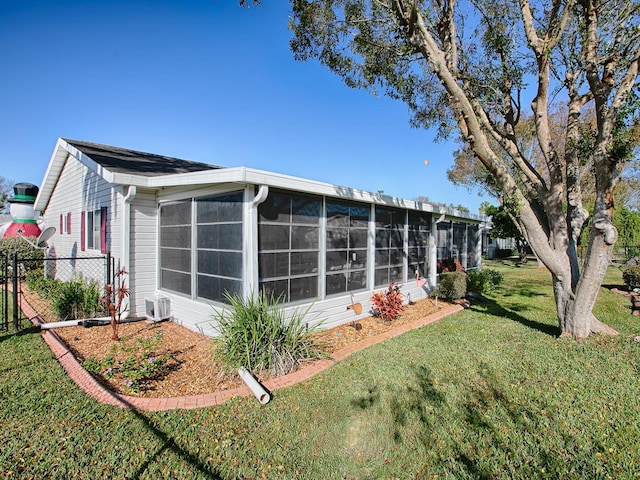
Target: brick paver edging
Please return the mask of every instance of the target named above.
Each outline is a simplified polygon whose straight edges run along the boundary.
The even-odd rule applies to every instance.
[[[59,336],[52,330],[41,330],[42,337],[49,346],[54,356],[72,380],[86,393],[100,403],[145,411],[161,411],[175,409],[190,409],[218,405],[235,396],[252,396],[251,392],[247,386],[206,394],[164,398],[142,398],[116,393],[107,389],[82,367]],[[315,362],[292,373],[265,381],[263,385],[269,391],[290,386],[308,379],[352,354],[369,346],[437,321],[445,317],[463,310],[462,305],[451,305],[423,318],[400,326],[378,335],[364,339],[356,344],[334,352],[332,358]],[[44,321],[26,302],[22,304],[22,309],[34,325],[40,325]]]

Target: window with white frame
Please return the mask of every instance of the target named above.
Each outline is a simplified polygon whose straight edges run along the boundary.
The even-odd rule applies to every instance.
[[[467,224],[467,268],[474,268],[478,267],[478,248],[481,241],[479,226],[476,224]]]
[[[375,286],[382,286],[387,285],[392,282],[398,283],[404,281],[404,234],[405,218],[406,214],[404,210],[393,209],[385,207],[376,206],[375,213]]]
[[[462,222],[453,222],[453,246],[452,257],[460,262],[464,269],[467,267],[467,235],[466,230],[467,224]]]
[[[368,231],[370,212],[370,207],[366,205],[332,200],[327,200],[326,209],[326,270],[325,287],[327,295],[363,290],[367,287]]]
[[[320,216],[322,204],[320,198],[288,192],[271,191],[266,200],[259,205],[258,238],[259,268],[259,289],[277,298],[281,297],[288,302],[318,297]]]
[[[160,206],[160,287],[172,291],[191,296],[192,252],[191,238],[192,232],[191,214],[192,210],[192,199],[164,204]]]
[[[233,295],[242,293],[243,253],[243,192],[236,192],[228,194],[196,199],[197,271],[197,297],[227,303],[226,294]]]
[[[101,249],[101,228],[102,222],[100,209],[95,210],[86,212],[87,217],[86,236],[86,245],[88,249]]]
[[[243,253],[243,191],[222,194],[161,204],[160,211],[160,288],[172,291],[193,297],[227,303],[226,293],[233,295],[242,292]],[[195,278],[195,292],[192,286],[192,278]]]

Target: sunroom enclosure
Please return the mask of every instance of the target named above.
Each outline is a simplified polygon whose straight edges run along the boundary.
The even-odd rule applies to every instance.
[[[401,285],[404,296],[416,300],[426,297],[437,281],[435,264],[445,258],[455,258],[467,269],[480,267],[480,221],[447,217],[431,212],[390,205],[273,188],[264,188],[269,194],[260,198],[257,187],[250,186],[243,189],[164,202],[159,205],[159,291],[222,308],[228,302],[225,293],[247,296],[259,291],[282,298],[290,308],[313,303],[312,311],[319,321],[324,316],[328,326],[342,323],[354,314],[345,310],[353,295],[367,307],[371,292],[388,287],[391,282]],[[416,282],[416,277],[429,280],[425,286]]]
[[[150,302],[165,296],[174,322],[209,335],[216,335],[215,314],[228,305],[225,293],[250,296],[262,291],[284,298],[286,313],[308,308],[308,324],[323,321],[326,328],[354,320],[354,309],[346,309],[354,301],[363,304],[362,316],[370,315],[370,295],[394,282],[399,284],[407,302],[426,298],[438,282],[438,261],[452,257],[468,269],[479,266],[484,218],[422,202],[240,166],[225,167],[90,142],[58,138],[33,208],[42,212],[45,224],[61,227],[49,241],[49,256],[61,258],[110,253],[115,269],[126,268],[130,316],[146,315]]]

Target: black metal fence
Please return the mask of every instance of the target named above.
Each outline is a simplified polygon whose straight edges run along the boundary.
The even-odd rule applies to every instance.
[[[47,280],[51,280],[51,285],[80,279],[96,282],[101,288],[110,281],[113,264],[113,260],[109,254],[94,257],[36,258],[20,258],[17,253],[11,254],[2,251],[0,258],[0,331],[17,330],[30,326],[30,317],[29,312],[33,310],[43,316],[49,316],[48,320],[57,320],[51,317],[51,309],[52,295],[56,293],[47,294]],[[30,288],[28,279],[42,287],[35,290]]]

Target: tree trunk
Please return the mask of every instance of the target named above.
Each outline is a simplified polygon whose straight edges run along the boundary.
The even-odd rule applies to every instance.
[[[602,333],[617,335],[617,331],[597,319],[592,312],[601,285],[609,265],[612,251],[617,238],[617,231],[605,209],[598,209],[597,201],[592,230],[591,238],[580,277],[576,286],[566,305],[564,318],[561,322],[562,337],[586,338],[591,333]]]

